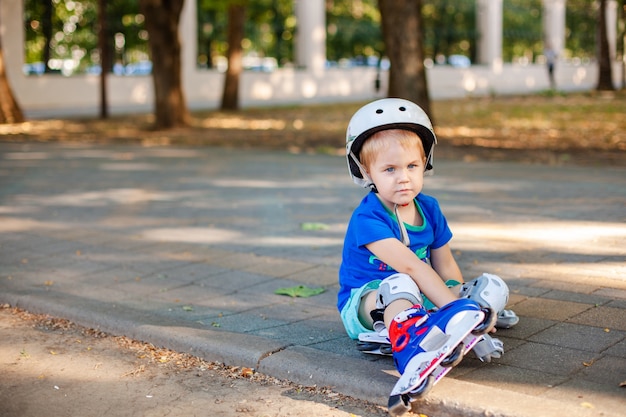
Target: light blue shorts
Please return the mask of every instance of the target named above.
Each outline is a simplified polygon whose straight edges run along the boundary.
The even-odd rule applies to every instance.
[[[368,332],[372,332],[373,328],[365,327],[359,318],[359,309],[362,297],[368,293],[376,290],[380,287],[381,280],[373,280],[359,288],[352,290],[348,301],[340,313],[341,318],[347,333],[349,337],[356,340],[360,333]],[[422,293],[424,307],[428,310],[435,308],[434,304]],[[445,284],[450,288],[460,284],[458,281],[448,280]]]
[[[362,297],[368,293],[377,290],[382,280],[373,280],[359,288],[353,289],[352,288],[350,298],[340,313],[341,318],[347,333],[350,338],[357,340],[360,333],[373,331],[373,329],[365,327],[359,318],[359,309]]]

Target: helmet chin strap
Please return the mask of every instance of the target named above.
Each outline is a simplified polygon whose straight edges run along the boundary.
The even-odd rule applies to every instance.
[[[400,216],[398,208],[399,206],[400,205],[396,204],[394,206],[394,211],[400,231],[402,243],[409,248],[410,244],[410,240],[405,226]]]
[[[357,166],[364,180],[368,182],[370,187],[375,187],[371,178],[368,174],[365,168],[360,162],[356,156],[351,150],[349,154],[353,161]]]
[[[410,240],[405,226],[400,216],[398,208],[399,206],[398,204],[394,204],[394,211],[400,231],[401,236],[401,240],[404,245],[408,247],[410,246]],[[364,167],[357,158],[351,150],[349,155],[358,167],[364,179],[369,182],[371,187],[380,201],[384,205],[381,199],[371,178],[367,173]],[[400,206],[405,207],[411,203],[408,203]]]
[[[405,246],[410,247],[410,240],[405,226],[400,216],[398,208],[399,206],[398,204],[394,204],[394,211],[400,231],[401,237],[402,242]],[[422,260],[430,266],[432,266],[430,258],[425,258]],[[404,206],[406,205],[401,205]]]
[[[394,212],[400,232],[401,237],[400,239],[405,246],[410,247],[410,240],[405,226],[403,221],[400,216],[398,208],[399,206],[398,204],[394,204]],[[384,203],[381,198],[377,193],[376,195],[383,206],[385,204]]]

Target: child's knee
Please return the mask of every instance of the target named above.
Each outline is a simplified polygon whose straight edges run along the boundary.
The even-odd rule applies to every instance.
[[[503,310],[508,302],[509,294],[509,290],[507,284],[498,276],[491,274],[483,273],[482,275],[474,279],[463,284],[461,287],[459,295],[463,298],[467,298],[475,301],[482,306],[492,308],[495,312],[499,312]]]
[[[377,292],[376,304],[376,308],[380,309],[384,309],[396,300],[407,300],[413,305],[418,304],[422,304],[422,299],[419,288],[413,279],[409,275],[401,273],[397,273],[386,278],[381,282]]]

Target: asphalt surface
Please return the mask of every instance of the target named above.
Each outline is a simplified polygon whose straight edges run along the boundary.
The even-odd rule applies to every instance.
[[[329,386],[342,393],[384,405],[396,378],[391,358],[360,353],[345,333],[336,310],[337,274],[344,232],[351,212],[365,192],[351,183],[343,157],[225,149],[0,142],[0,301],[32,311],[67,318],[80,324],[233,365],[252,367],[261,373],[307,385]],[[414,408],[430,416],[619,416],[626,411],[626,406],[626,338],[626,170],[622,168],[541,166],[510,163],[435,161],[435,175],[426,179],[425,191],[438,198],[454,233],[452,248],[467,280],[487,271],[501,276],[511,287],[510,306],[522,319],[514,329],[497,331],[506,346],[503,358],[484,365],[471,353]],[[324,293],[307,298],[278,295],[276,289],[300,286],[325,289]]]

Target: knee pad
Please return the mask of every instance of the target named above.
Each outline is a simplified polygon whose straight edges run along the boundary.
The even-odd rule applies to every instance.
[[[509,289],[505,282],[499,277],[493,274],[483,273],[482,275],[474,279],[463,284],[460,291],[460,297],[470,299],[476,302],[483,307],[491,307],[495,312],[499,312],[503,310],[508,302],[509,294]]]
[[[409,275],[401,273],[396,273],[382,280],[378,289],[376,303],[376,307],[379,309],[384,309],[393,301],[402,299],[410,301],[413,305],[418,304],[422,305],[422,299],[419,288],[417,285]]]

